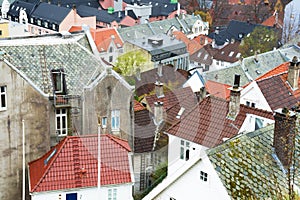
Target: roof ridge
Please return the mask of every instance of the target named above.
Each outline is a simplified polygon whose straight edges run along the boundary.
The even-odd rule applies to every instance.
[[[119,140],[125,142],[129,143],[128,142],[128,141],[124,139],[118,137],[111,134],[103,134],[103,135],[108,137],[120,146],[127,150],[127,151],[131,152],[130,145],[129,148],[117,141]]]
[[[59,154],[60,153],[67,142],[71,137],[70,136],[66,136],[64,139],[50,150],[47,153],[51,151],[53,152],[56,147],[59,146],[59,148],[55,154],[54,154],[52,159],[50,159],[50,162],[46,165],[48,165],[46,169],[43,173],[43,174],[39,180],[35,185],[35,187],[31,190],[33,191],[35,190],[44,178],[49,171],[51,166],[56,159]],[[42,159],[44,158],[42,157],[33,161],[32,162]]]
[[[243,104],[240,104],[240,106],[246,108],[247,109],[248,108],[252,110],[256,110],[260,112],[262,112],[266,114],[272,114],[273,116],[273,112],[268,111],[260,108],[252,107],[247,106]]]

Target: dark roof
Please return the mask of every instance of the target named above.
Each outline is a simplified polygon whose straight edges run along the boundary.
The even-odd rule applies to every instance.
[[[77,9],[77,13],[82,17],[96,16],[96,20],[99,21],[106,23],[110,23],[114,21],[119,22],[125,17],[126,17],[125,12],[126,11],[120,11],[109,14],[107,10],[99,10],[96,8],[84,5],[80,5]],[[136,16],[132,10],[127,11],[127,15],[133,18],[133,19],[137,19],[137,17]]]
[[[17,1],[19,0],[15,1],[10,5],[10,6],[9,10],[7,14],[11,16],[19,16],[19,13],[21,9],[25,10],[26,14],[29,16],[32,11],[34,8],[35,4],[27,2],[21,1]]]
[[[269,112],[258,109],[240,105],[240,111],[236,117],[234,121],[227,118],[229,103],[228,101],[211,96],[208,96],[193,108],[191,112],[186,114],[181,120],[170,128],[167,132],[168,133],[204,146],[210,148],[222,143],[224,138],[231,138],[237,134],[243,123],[246,117],[246,114],[252,114],[271,119],[273,119],[273,114]]]
[[[211,44],[207,44],[190,56],[190,60],[193,61],[203,64],[207,65],[211,65],[213,61],[213,57],[216,52],[214,51],[217,49],[212,48]]]
[[[141,73],[141,80],[138,80],[135,76],[135,84],[136,92],[137,96],[139,96],[150,93],[154,89],[155,85],[154,85],[157,80],[158,80],[162,83],[167,84],[173,85],[172,86],[177,88],[182,86],[186,81],[190,75],[190,73],[184,70],[180,69],[174,70],[174,67],[171,65],[165,65],[163,66],[162,67],[162,76],[159,76],[157,72],[157,68],[150,70]]]
[[[231,42],[224,47],[220,49],[212,49],[212,51],[215,51],[213,58],[217,60],[233,63],[237,61],[238,61],[239,57],[238,56],[239,52],[239,48],[240,42],[236,41],[238,42],[231,43]]]
[[[149,152],[152,151],[154,142],[155,132],[156,127],[153,120],[153,116],[146,108],[145,110],[141,110],[137,111],[134,112],[134,120],[135,118],[134,131],[135,135],[134,140],[134,148],[133,148],[135,153]]]
[[[300,89],[295,90],[293,91],[287,82],[287,73],[283,73],[285,74],[275,75],[277,76],[272,76],[268,78],[257,81],[257,83],[261,91],[272,110],[276,110],[276,109],[284,107],[291,108],[297,104],[300,100]]]
[[[273,142],[274,126],[273,124],[246,134],[242,134],[225,142],[219,146],[208,150],[208,157],[229,195],[233,199],[273,199],[279,194],[286,197],[288,193],[288,185],[289,181],[287,181],[288,175],[283,168],[274,151]],[[293,166],[294,171],[296,172],[294,182],[296,186],[299,186],[300,177],[298,173],[299,163],[297,160]],[[296,142],[296,146],[295,157],[299,158],[299,142]],[[298,137],[295,141],[300,141],[297,133]]]
[[[97,0],[51,0],[51,4],[56,5],[60,4],[63,8],[64,7],[72,8],[74,4],[77,7],[81,5],[84,5],[92,7],[97,8],[100,6],[99,2]],[[23,0],[31,3],[37,3],[40,1],[34,0]]]
[[[37,7],[33,12],[31,16],[31,17],[38,18],[44,20],[46,20],[52,23],[60,24],[66,17],[70,12],[72,8],[68,8],[42,2]]]
[[[232,38],[236,40],[237,41],[241,41],[242,39],[243,38],[253,31],[255,27],[259,26],[263,27],[267,27],[268,26],[263,26],[259,24],[256,24],[245,22],[233,20],[231,20],[227,28],[223,30],[219,30],[219,33],[213,32],[208,35],[209,38],[215,39],[216,44],[218,45],[222,45],[226,42],[230,42]]]

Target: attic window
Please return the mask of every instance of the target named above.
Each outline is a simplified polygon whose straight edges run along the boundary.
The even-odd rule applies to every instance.
[[[258,70],[255,70],[255,71],[258,75],[262,73]]]
[[[239,33],[238,36],[240,39],[244,36],[243,35],[242,33]]]
[[[177,119],[181,119],[180,118],[185,110],[185,108],[183,107],[181,107],[176,117]]]
[[[167,6],[168,5],[164,5],[165,9]]]
[[[207,53],[204,57],[204,61],[205,60],[208,58],[208,54]]]
[[[53,82],[55,93],[65,93],[66,91],[65,74],[63,70],[61,69],[57,70],[52,70],[51,73],[52,71],[52,76]]]
[[[234,53],[232,50],[229,54],[229,57],[232,57]]]
[[[197,56],[199,58],[201,56],[201,52],[199,52]]]
[[[155,6],[158,6],[158,3],[156,3]]]
[[[162,30],[164,28],[161,26],[158,27]]]
[[[241,54],[242,53],[237,53],[236,58],[239,58]]]

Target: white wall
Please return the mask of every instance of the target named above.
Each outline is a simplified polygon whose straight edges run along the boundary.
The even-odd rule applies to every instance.
[[[272,110],[269,105],[261,91],[256,82],[257,81],[253,81],[245,88],[241,91],[241,94],[240,103],[246,105],[246,101],[247,101],[255,103],[255,107],[261,109],[266,110],[272,112]]]
[[[177,200],[197,199],[222,200],[229,200],[230,198],[228,195],[226,190],[218,176],[211,163],[205,154],[202,159],[198,162],[194,166],[168,187],[163,191],[156,197],[153,199],[160,200],[170,200],[171,197]],[[207,183],[200,179],[200,170],[208,174]]]
[[[244,133],[251,132],[255,131],[255,122],[256,118],[263,120],[263,126],[261,127],[264,127],[270,124],[272,124],[276,121],[270,119],[261,117],[256,115],[250,114],[246,114],[246,118],[239,131],[239,133],[244,132]]]
[[[112,185],[108,187],[101,187],[100,192],[101,194],[100,199],[97,195],[98,191],[96,187],[90,188],[85,188],[73,190],[63,191],[56,191],[44,192],[36,193],[32,194],[32,200],[66,200],[66,194],[73,193],[77,193],[77,199],[80,200],[91,200],[108,199],[108,190],[116,188],[117,190],[117,198],[120,199],[133,200],[132,195],[132,184],[124,184],[122,185]],[[60,197],[59,195],[61,195],[61,199]]]

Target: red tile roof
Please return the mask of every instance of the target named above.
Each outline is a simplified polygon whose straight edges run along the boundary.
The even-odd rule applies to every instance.
[[[176,39],[180,40],[184,42],[190,55],[194,53],[199,50],[202,46],[203,45],[199,45],[201,44],[195,40],[190,40],[183,32],[179,31],[173,31],[173,35],[177,38]]]
[[[205,87],[208,93],[216,97],[224,99],[229,100],[230,96],[230,90],[228,88],[232,87],[231,86],[226,84],[221,83],[209,80],[207,80],[205,84]]]
[[[134,111],[146,110],[145,109],[147,108],[145,107],[139,102],[135,100],[134,101]]]
[[[246,113],[252,114],[271,119],[273,119],[273,113],[254,108],[249,107],[242,105],[240,107],[240,111],[235,120],[233,121],[226,118],[228,113],[229,102],[212,96],[209,96],[202,101],[194,107],[190,113],[186,114],[184,118],[179,122],[174,125],[168,130],[166,132],[173,135],[202,145],[210,148],[222,143],[224,138],[230,138],[236,135],[241,127],[246,117]]]
[[[93,187],[97,186],[98,161],[98,139],[97,135],[91,135],[87,136],[69,136],[65,138],[42,157],[29,163],[30,183],[30,192],[38,192],[56,190],[61,190],[86,187]],[[128,142],[111,135],[105,134],[101,134],[101,185],[105,185],[129,183],[132,182],[131,177],[128,155],[130,149]]]
[[[289,62],[286,62],[274,68],[261,76],[256,79],[256,81],[264,79],[287,72],[289,67]]]

